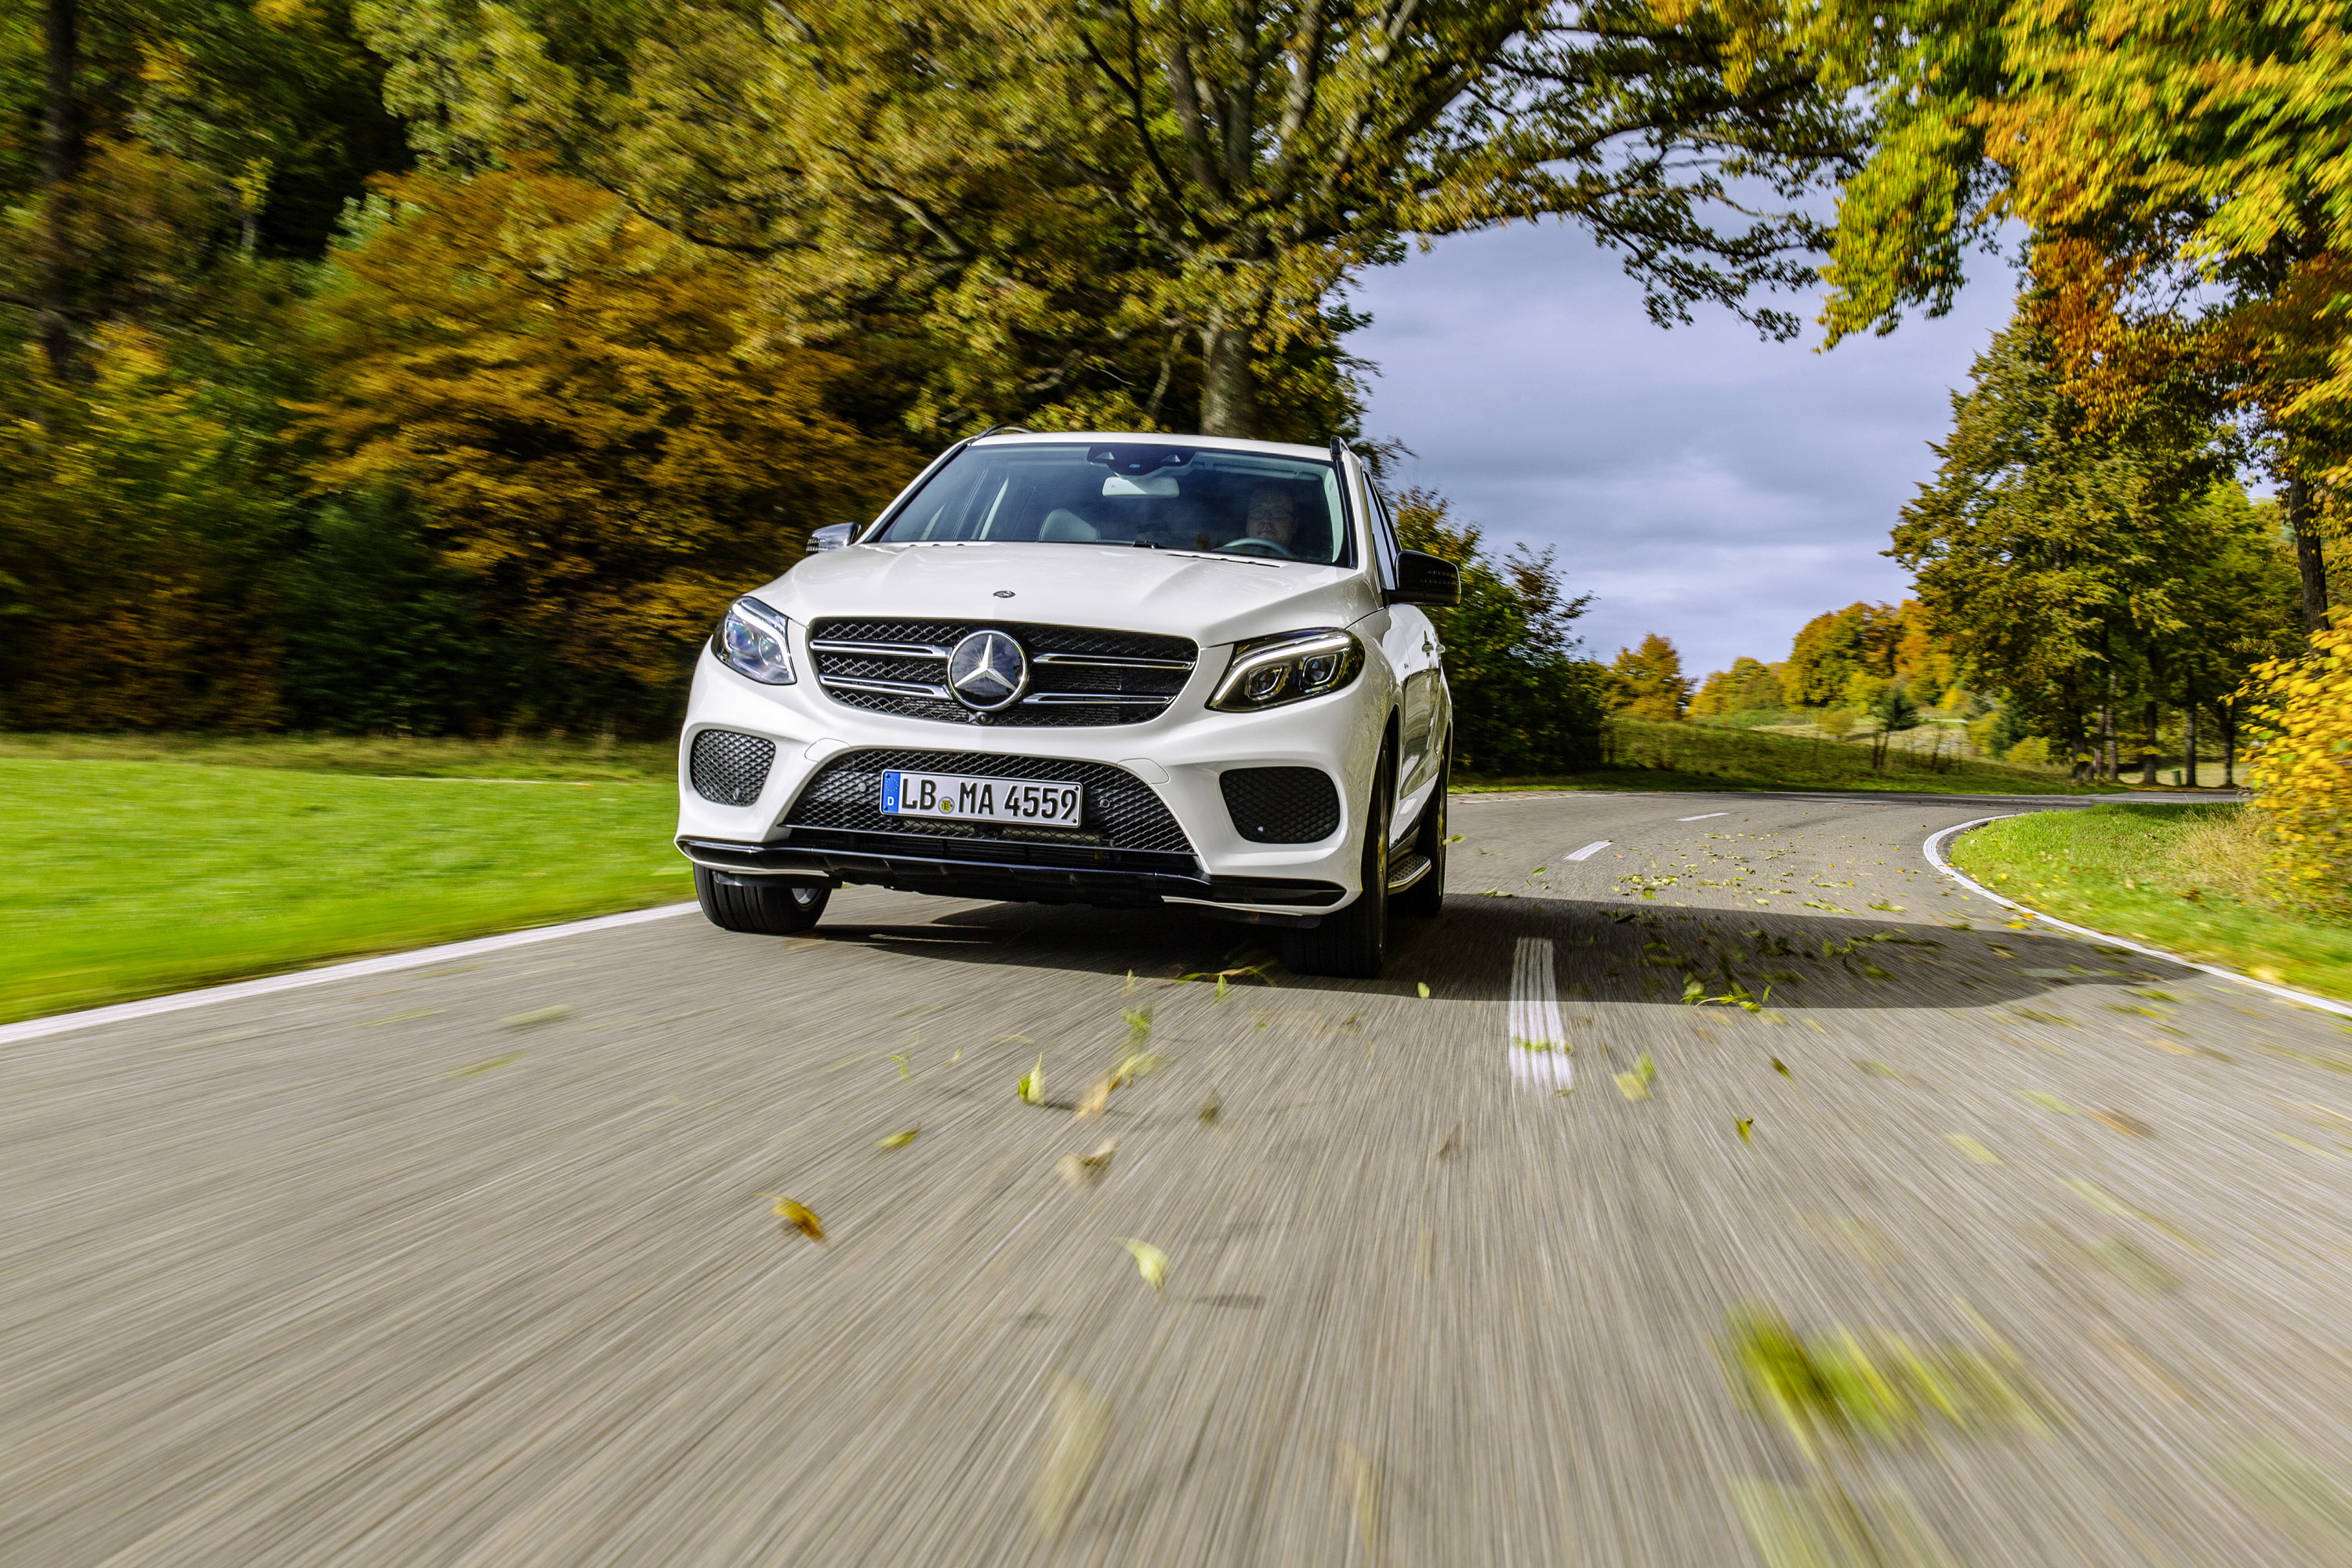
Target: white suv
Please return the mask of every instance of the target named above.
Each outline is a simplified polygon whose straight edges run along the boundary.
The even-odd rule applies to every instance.
[[[1015,432],[961,442],[932,463],[856,542],[815,554],[731,605],[697,668],[681,742],[679,848],[693,863],[701,909],[723,929],[783,934],[814,925],[834,886],[848,881],[965,898],[1123,906],[1172,903],[1283,930],[1284,961],[1298,973],[1371,977],[1381,971],[1391,910],[1433,919],[1441,911],[1453,715],[1436,638],[1421,607],[1459,601],[1454,566],[1399,546],[1383,500],[1349,449],[1193,437]]]

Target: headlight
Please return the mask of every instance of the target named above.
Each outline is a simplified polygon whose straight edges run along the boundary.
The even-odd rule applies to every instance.
[[[711,645],[714,656],[730,669],[763,683],[777,685],[794,683],[796,677],[790,658],[788,620],[756,599],[745,597],[733,602],[723,617]]]
[[[1209,707],[1228,711],[1255,711],[1331,692],[1350,684],[1363,667],[1363,650],[1358,639],[1346,630],[1319,628],[1245,641],[1236,647],[1229,669],[1210,700]]]

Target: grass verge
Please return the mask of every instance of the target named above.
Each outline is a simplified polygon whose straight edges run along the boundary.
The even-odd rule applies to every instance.
[[[676,801],[668,790],[614,782],[532,785],[289,772],[278,762],[236,768],[0,755],[0,1023],[217,982],[690,898],[689,869],[670,846]]]
[[[1948,852],[1953,864],[1981,884],[2039,911],[2315,994],[2352,1001],[2352,928],[2305,919],[2263,905],[2248,873],[2263,853],[2242,805],[2172,806],[2105,802],[2085,811],[2039,812],[2001,820],[1958,837]]]
[[[1465,778],[1461,787],[1473,790],[1540,788],[1755,790],[1812,789],[1942,794],[2120,794],[2113,785],[2074,785],[2063,773],[1983,760],[1942,758],[1939,767],[1919,754],[1890,747],[1881,765],[1874,768],[1868,743],[1780,735],[1711,725],[1619,719],[1609,721],[1609,764],[1568,774],[1536,778]]]
[[[250,736],[155,733],[119,735],[0,734],[0,760],[160,762],[394,777],[670,783],[677,775],[675,742],[618,742],[592,740],[506,738],[484,741],[453,738],[380,737],[294,734]]]

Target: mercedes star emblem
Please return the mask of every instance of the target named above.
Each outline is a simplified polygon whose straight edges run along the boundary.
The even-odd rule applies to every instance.
[[[948,665],[948,685],[961,703],[980,712],[995,712],[1015,703],[1024,691],[1029,676],[1028,662],[1021,645],[1006,633],[995,630],[980,630],[964,637],[951,650]]]

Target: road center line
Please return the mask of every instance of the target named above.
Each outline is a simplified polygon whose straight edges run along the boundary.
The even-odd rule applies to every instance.
[[[1591,843],[1567,855],[1563,858],[1568,861],[1581,861],[1610,845],[1612,841],[1601,840]]]
[[[1522,937],[1516,943],[1507,1047],[1515,1081],[1525,1088],[1559,1089],[1572,1086],[1573,1077],[1557,999],[1555,945],[1551,940]]]
[[[1685,817],[1676,820],[1682,822],[1702,820],[1727,816],[1728,812],[1717,812]]]

